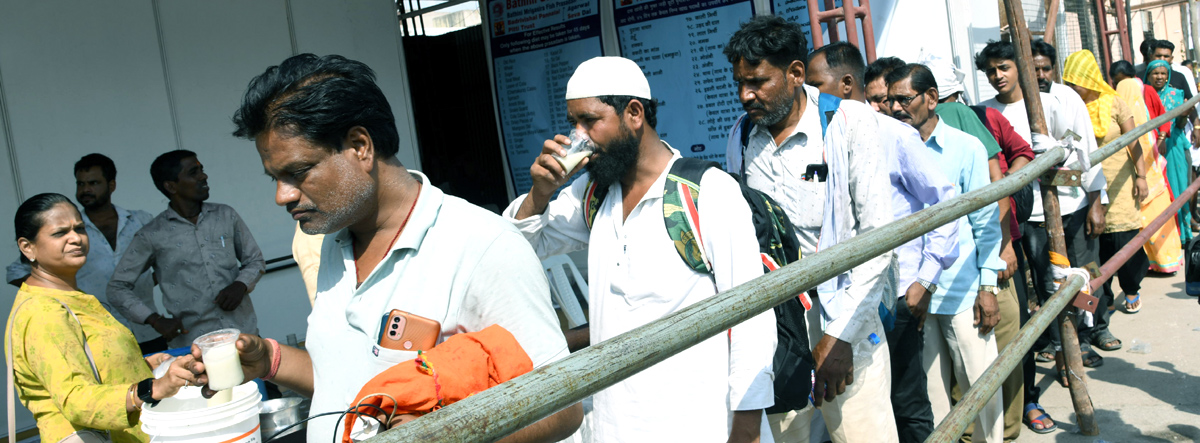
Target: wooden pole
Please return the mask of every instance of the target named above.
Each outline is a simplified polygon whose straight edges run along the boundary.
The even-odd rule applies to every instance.
[[[1032,132],[1049,135],[1032,64],[1031,39],[1020,0],[1005,0],[1005,7],[1013,43],[1016,49],[1019,80]],[[1066,359],[1069,378],[1069,387],[1081,432],[1085,435],[1098,435],[1099,431],[1094,415],[1092,402],[1088,394],[1083,370],[1082,357],[1073,315],[1064,310],[1059,319],[1063,352]],[[1045,225],[1049,241],[1050,251],[1068,257],[1056,188],[1047,184],[1041,187],[1045,218]],[[1085,137],[1093,134],[1079,134]]]

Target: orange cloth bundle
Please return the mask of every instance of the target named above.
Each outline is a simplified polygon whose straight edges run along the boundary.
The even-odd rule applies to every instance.
[[[418,358],[400,363],[377,375],[364,385],[356,397],[355,405],[373,405],[381,408],[361,407],[355,410],[373,415],[382,414],[406,414],[423,415],[528,372],[532,369],[532,361],[511,333],[496,324],[479,331],[454,335],[430,351],[420,352]],[[357,414],[346,415],[343,437],[344,442],[351,443],[350,434]],[[385,393],[393,397],[395,401],[383,396],[373,394]]]

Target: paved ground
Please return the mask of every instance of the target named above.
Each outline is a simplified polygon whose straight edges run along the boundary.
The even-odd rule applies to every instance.
[[[1018,442],[1096,443],[1101,442],[1177,442],[1200,441],[1200,352],[1196,349],[1200,341],[1200,308],[1195,297],[1188,297],[1183,291],[1184,279],[1181,271],[1174,276],[1149,276],[1143,281],[1142,296],[1143,308],[1137,314],[1114,313],[1111,324],[1111,331],[1123,341],[1123,349],[1111,352],[1100,351],[1104,358],[1104,366],[1087,370],[1088,384],[1100,429],[1100,436],[1080,435],[1068,390],[1055,383],[1052,363],[1039,363],[1037,379],[1044,392],[1040,401],[1059,424],[1059,431],[1041,436],[1024,428]],[[1134,340],[1150,344],[1150,352],[1145,354],[1129,352]]]

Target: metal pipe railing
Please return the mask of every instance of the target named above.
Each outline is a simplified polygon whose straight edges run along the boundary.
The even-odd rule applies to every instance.
[[[769,309],[800,292],[806,291],[860,264],[973,211],[1010,195],[1063,161],[1066,151],[1056,147],[1037,156],[1034,161],[1007,177],[975,191],[958,196],[872,231],[857,236],[828,249],[699,302],[682,310],[575,353],[555,363],[545,366],[369,439],[373,443],[421,441],[426,442],[473,442],[492,441],[529,425]],[[1198,97],[1120,137],[1100,151],[1109,155],[1200,101]]]
[[[985,404],[995,393],[1011,372],[1028,354],[1034,342],[1050,324],[1053,319],[1084,285],[1071,279],[1034,314],[1014,339],[997,358],[993,364],[970,388],[959,403],[928,438],[925,443],[948,443],[957,441]],[[1089,284],[1094,291],[1108,279],[1167,222],[1173,218],[1181,207],[1200,189],[1200,179],[1197,179],[1169,206],[1107,262],[1101,268],[1101,276],[1091,280]],[[1080,374],[1072,373],[1076,381],[1081,379]]]
[[[983,407],[996,393],[1001,384],[1008,378],[1009,373],[1023,361],[1032,345],[1047,327],[1053,322],[1079,291],[1087,283],[1083,277],[1073,275],[1042,306],[1029,320],[987,370],[980,376],[948,415],[928,438],[924,443],[950,443],[958,440]]]
[[[1055,293],[1027,323],[1013,340],[997,358],[993,364],[972,386],[952,411],[939,425],[925,443],[938,443],[956,441],[990,398],[994,395],[1008,375],[1028,353],[1037,337],[1049,326],[1053,318],[1057,317],[1083,285],[1079,284],[1073,291],[1064,294],[1062,290]],[[1088,282],[1093,290],[1111,277],[1124,262],[1169,220],[1170,220],[1200,187],[1200,179],[1194,182],[1169,206],[1107,262],[1101,268],[1101,276]],[[1200,95],[1119,137],[1090,155],[1089,162],[1096,166],[1106,158],[1122,150],[1145,134],[1183,114],[1200,101]],[[1082,375],[1071,369],[1071,375],[1077,378],[1071,383],[1082,382]],[[1070,170],[1080,166],[1077,161],[1072,163]],[[1073,278],[1067,286],[1073,285]]]
[[[828,249],[699,302],[680,311],[575,353],[553,364],[542,367],[368,440],[374,443],[419,441],[426,442],[461,442],[490,441],[529,425],[754,316],[853,267],[986,205],[1012,194],[1062,161],[1065,154],[1062,148],[1057,147],[1040,155],[1031,163],[1008,177],[975,191],[961,195],[870,232],[864,233]]]

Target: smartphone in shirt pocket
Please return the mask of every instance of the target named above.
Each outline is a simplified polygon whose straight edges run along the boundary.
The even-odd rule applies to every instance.
[[[429,351],[435,346],[440,335],[440,323],[436,321],[403,311],[394,309],[382,318],[378,344],[381,348],[403,351]]]

